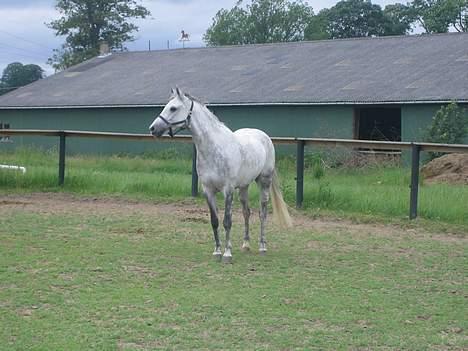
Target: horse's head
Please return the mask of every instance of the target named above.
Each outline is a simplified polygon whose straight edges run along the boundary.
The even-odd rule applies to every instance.
[[[190,120],[193,108],[193,102],[187,97],[184,94],[179,88],[172,89],[172,95],[169,101],[160,114],[153,122],[150,126],[149,129],[152,135],[158,137],[163,135],[167,130],[171,137],[179,131],[190,126]],[[172,127],[176,127],[175,131]]]

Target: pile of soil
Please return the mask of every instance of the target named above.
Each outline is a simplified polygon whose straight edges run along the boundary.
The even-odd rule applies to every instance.
[[[468,154],[457,154],[448,154],[433,160],[426,164],[421,170],[421,174],[423,175],[425,183],[444,183],[468,185]]]

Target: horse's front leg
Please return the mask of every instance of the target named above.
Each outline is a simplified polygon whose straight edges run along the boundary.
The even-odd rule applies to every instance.
[[[232,210],[233,194],[233,190],[231,189],[226,191],[225,192],[225,211],[223,223],[226,234],[226,238],[225,251],[223,255],[222,259],[224,263],[232,263],[232,246],[230,237],[230,233],[232,224]]]
[[[219,222],[217,213],[216,198],[214,192],[205,190],[205,194],[210,212],[211,223],[213,231],[215,243],[215,249],[213,255],[215,258],[220,259],[222,254],[221,249],[221,244],[219,238],[219,234],[218,230],[219,226]]]

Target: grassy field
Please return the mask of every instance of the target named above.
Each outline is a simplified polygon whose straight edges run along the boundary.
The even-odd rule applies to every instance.
[[[116,156],[108,157],[67,157],[67,169],[64,189],[57,186],[58,169],[56,152],[42,152],[24,148],[15,153],[0,153],[0,163],[21,165],[27,167],[28,171],[25,175],[16,172],[0,170],[0,193],[17,192],[46,191],[53,192],[63,191],[89,195],[108,194],[143,199],[166,199],[179,200],[185,198],[190,194],[191,182],[191,161],[188,157],[169,150],[163,153],[133,157]],[[304,183],[304,209],[316,214],[333,212],[337,216],[365,216],[378,217],[389,219],[406,220],[409,210],[409,172],[408,168],[379,166],[359,168],[336,168],[314,169],[314,157],[308,157]],[[468,186],[440,185],[420,185],[419,216],[424,219],[468,227]],[[294,160],[289,158],[281,158],[278,163],[285,198],[292,207],[295,202],[295,167]],[[251,189],[251,199],[257,201],[258,195],[254,185]]]
[[[211,259],[212,241],[207,214],[196,200],[163,203],[82,197],[51,193],[43,195],[5,195],[0,202],[0,350],[13,350],[273,350],[461,350],[467,348],[466,291],[466,239],[460,236],[379,224],[355,224],[349,221],[327,221],[296,215],[294,229],[281,231],[271,226],[268,231],[269,253],[265,256],[239,252],[241,241],[241,214],[236,211],[233,230],[234,262],[231,266],[215,262]],[[253,220],[253,241],[258,237],[258,220]]]

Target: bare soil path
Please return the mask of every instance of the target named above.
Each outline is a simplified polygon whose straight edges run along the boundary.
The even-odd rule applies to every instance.
[[[76,195],[63,193],[32,193],[34,194],[0,196],[0,216],[6,215],[12,211],[22,211],[47,215],[68,214],[72,213],[76,215],[106,215],[128,216],[132,215],[147,216],[162,216],[187,222],[202,222],[210,226],[208,211],[204,205],[190,199],[176,202],[153,202],[133,200],[110,197],[81,197]],[[294,227],[319,233],[331,232],[338,232],[369,236],[391,236],[395,238],[401,236],[412,235],[414,239],[418,237],[425,238],[429,237],[435,240],[468,242],[468,238],[461,228],[447,232],[438,230],[436,225],[432,230],[423,226],[403,224],[369,223],[357,223],[348,219],[325,217],[314,218],[298,211],[293,210]],[[234,217],[234,225],[243,226],[243,220],[239,204],[235,204]],[[255,224],[258,220],[258,216],[253,215],[250,220]]]

